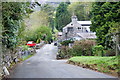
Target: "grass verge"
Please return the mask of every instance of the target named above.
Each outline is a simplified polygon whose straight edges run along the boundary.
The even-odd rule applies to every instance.
[[[24,61],[33,56],[35,54],[30,54],[32,55],[24,56],[22,57],[22,61]]]
[[[120,65],[118,61],[119,58],[120,60],[120,56],[106,57],[92,56],[78,56],[70,58],[68,62],[71,63],[75,64],[76,65],[80,66],[84,68],[88,68],[102,72],[107,73],[112,73],[110,74],[114,73],[118,73],[120,70]]]

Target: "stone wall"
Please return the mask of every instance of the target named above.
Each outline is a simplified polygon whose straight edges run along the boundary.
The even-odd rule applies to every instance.
[[[1,78],[6,76],[10,74],[9,71],[10,68],[14,66],[13,64],[15,64],[21,61],[23,57],[23,56],[27,56],[31,54],[35,54],[36,53],[36,49],[35,48],[31,48],[28,50],[24,50],[20,47],[16,48],[15,50],[11,50],[6,48],[2,46],[2,48],[1,53],[2,51],[0,58],[0,63],[1,61],[0,68],[0,80],[1,80]],[[41,44],[39,45],[41,46],[45,44],[43,43]]]
[[[15,50],[11,50],[4,47],[2,49],[2,57],[1,55],[2,59],[1,57],[2,61],[0,62],[2,62],[0,74],[3,76],[1,77],[4,77],[10,74],[9,71],[9,67],[10,69],[13,65],[14,64],[18,63],[22,58],[22,56],[27,55],[34,53],[35,53],[35,52],[34,48],[30,50],[23,51],[22,48],[16,48]]]

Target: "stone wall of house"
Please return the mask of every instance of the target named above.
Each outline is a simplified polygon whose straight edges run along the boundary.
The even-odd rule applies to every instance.
[[[62,38],[60,39],[65,40],[67,37],[67,39],[72,38],[78,35],[75,34],[77,33],[75,32],[68,32],[66,37],[66,33],[63,32]]]

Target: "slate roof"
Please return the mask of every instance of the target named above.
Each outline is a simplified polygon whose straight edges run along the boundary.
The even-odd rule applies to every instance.
[[[98,37],[94,34],[96,33],[91,32],[93,33],[78,33],[76,34],[84,39],[93,39]]]
[[[91,21],[76,21],[80,24],[92,24]]]

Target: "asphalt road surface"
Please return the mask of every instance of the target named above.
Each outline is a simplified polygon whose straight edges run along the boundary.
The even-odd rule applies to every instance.
[[[36,54],[30,58],[21,63],[18,64],[15,68],[11,74],[11,78],[114,78],[114,77],[98,72],[83,68],[69,64],[66,63],[67,60],[56,60],[57,47],[52,44],[48,44],[44,45],[41,49],[37,50],[37,54]]]

